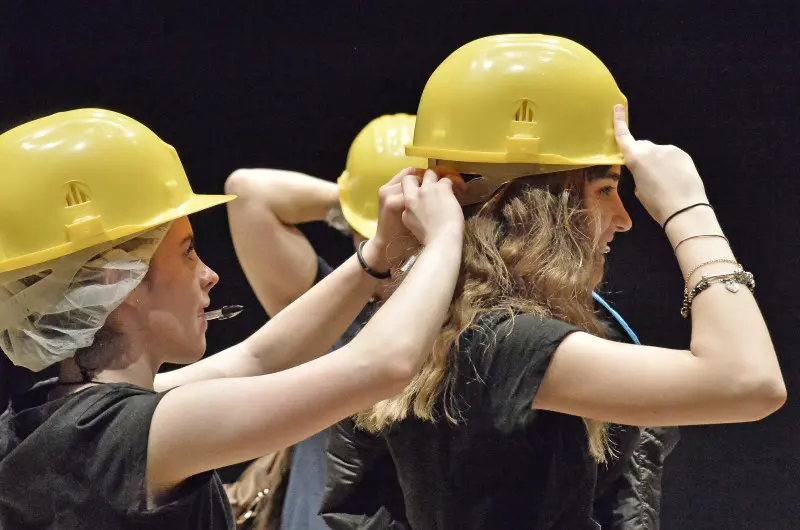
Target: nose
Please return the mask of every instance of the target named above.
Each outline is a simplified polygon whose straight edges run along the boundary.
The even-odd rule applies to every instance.
[[[214,270],[207,266],[204,262],[200,261],[198,269],[198,273],[201,284],[204,291],[208,292],[218,283],[220,279],[218,275]]]
[[[616,196],[614,206],[613,216],[612,220],[615,227],[615,232],[628,232],[632,227],[632,221],[619,196]]]

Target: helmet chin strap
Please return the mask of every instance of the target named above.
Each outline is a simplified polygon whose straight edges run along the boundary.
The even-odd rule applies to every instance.
[[[605,310],[609,312],[616,321],[623,329],[634,344],[640,345],[641,343],[636,335],[631,328],[618,312],[613,309],[600,295],[595,292],[592,292],[592,296]]]

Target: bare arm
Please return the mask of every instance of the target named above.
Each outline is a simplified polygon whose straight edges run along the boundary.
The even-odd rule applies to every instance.
[[[296,366],[325,354],[345,331],[371,297],[378,281],[366,274],[354,255],[316,286],[272,319],[244,341],[194,364],[156,376],[155,391],[163,391],[190,383],[212,379],[246,377],[272,373]],[[375,264],[375,259],[366,257],[371,255],[366,246],[364,258]]]
[[[623,424],[649,426],[721,423],[759,420],[784,404],[786,392],[777,358],[766,325],[752,294],[743,285],[734,295],[721,284],[714,284],[697,297],[691,309],[692,334],[690,349],[683,351],[619,344],[582,333],[572,334],[557,348],[533,407]],[[677,148],[633,141],[625,126],[623,114],[616,122],[620,144],[636,180],[638,195],[656,220],[662,222],[668,214],[688,204],[705,202],[705,193],[691,159]],[[713,260],[735,258],[728,243],[719,237],[687,240],[677,249],[677,259],[685,277],[698,265]],[[673,247],[686,237],[699,234],[723,234],[712,209],[699,207],[675,217],[667,226],[667,234]],[[734,264],[717,263],[705,266],[688,281],[691,289],[703,274],[727,273],[733,270]]]
[[[270,317],[274,316],[308,290],[313,283],[317,270],[316,253],[306,238],[294,225],[325,219],[327,209],[338,202],[338,188],[336,184],[300,173],[273,169],[240,169],[231,174],[226,183],[226,192],[238,195],[238,199],[228,204],[229,223],[237,257],[253,290]]]
[[[157,392],[194,382],[217,378],[257,376],[291,368],[325,354],[353,321],[375,291],[378,281],[365,273],[354,255],[312,290],[307,292],[272,318],[268,323],[243,342],[191,365],[156,376],[155,385]],[[403,197],[400,180],[406,175],[417,171],[405,170],[380,189],[380,217],[377,235],[364,246],[364,258],[376,270],[389,270],[389,264],[386,258],[386,242],[395,238],[396,224],[402,226],[399,220],[403,210]]]
[[[292,444],[344,418],[400,391],[419,368],[437,335],[452,297],[460,263],[463,225],[460,207],[450,191],[449,180],[427,185],[429,210],[413,205],[430,226],[425,249],[405,281],[349,345],[319,359],[276,374],[254,377],[205,381],[176,388],[162,399],[154,413],[148,447],[148,484],[151,492],[163,492],[196,473],[243,461]],[[324,283],[311,289],[308,296],[325,287]]]

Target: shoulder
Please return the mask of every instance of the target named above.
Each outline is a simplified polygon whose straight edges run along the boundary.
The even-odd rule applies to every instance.
[[[89,388],[66,398],[64,402],[43,426],[52,434],[57,434],[63,448],[77,461],[77,454],[85,456],[83,474],[95,480],[102,480],[106,474],[131,477],[142,476],[145,470],[149,434],[153,415],[164,393],[157,393],[130,385],[108,384]]]
[[[472,353],[489,353],[499,350],[521,350],[530,351],[544,349],[555,348],[565,337],[579,329],[571,324],[549,317],[530,314],[491,313],[479,318],[469,331],[465,333],[462,348]]]
[[[559,320],[543,316],[528,314],[493,313],[481,317],[462,337],[459,343],[456,365],[458,375],[472,379],[476,374],[479,379],[490,381],[504,381],[522,374],[533,372],[542,377],[555,351],[563,340],[571,333],[579,331],[576,327]]]
[[[575,326],[554,318],[529,314],[520,314],[507,319],[498,325],[497,332],[500,343],[504,348],[543,349],[555,348],[567,335],[580,330]]]
[[[459,396],[469,405],[471,420],[481,425],[487,425],[506,436],[514,432],[524,432],[537,415],[532,410],[532,405],[555,351],[563,339],[578,328],[556,319],[530,314],[505,314],[488,315],[479,320],[460,346],[455,370]]]
[[[89,405],[82,408],[80,418],[82,422],[90,421],[96,424],[100,421],[121,421],[138,427],[140,420],[146,419],[149,426],[149,420],[165,393],[156,393],[152,391],[125,384],[107,384],[84,390],[87,394],[82,400]]]
[[[55,386],[54,381],[48,381],[43,384],[36,385],[29,391],[14,398],[10,406],[9,414],[25,413],[38,421],[47,429],[73,427],[84,421],[95,421],[98,416],[114,416],[123,411],[129,413],[131,409],[147,408],[148,402],[154,402],[153,409],[162,396],[148,390],[125,384],[102,384],[88,387],[77,392],[48,401],[48,394]]]

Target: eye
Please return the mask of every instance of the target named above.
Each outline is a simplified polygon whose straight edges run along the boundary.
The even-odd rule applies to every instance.
[[[599,190],[599,193],[604,196],[609,197],[617,190],[614,186],[605,186]]]
[[[190,258],[196,253],[196,248],[194,242],[190,242],[187,249],[185,253],[186,256]]]

